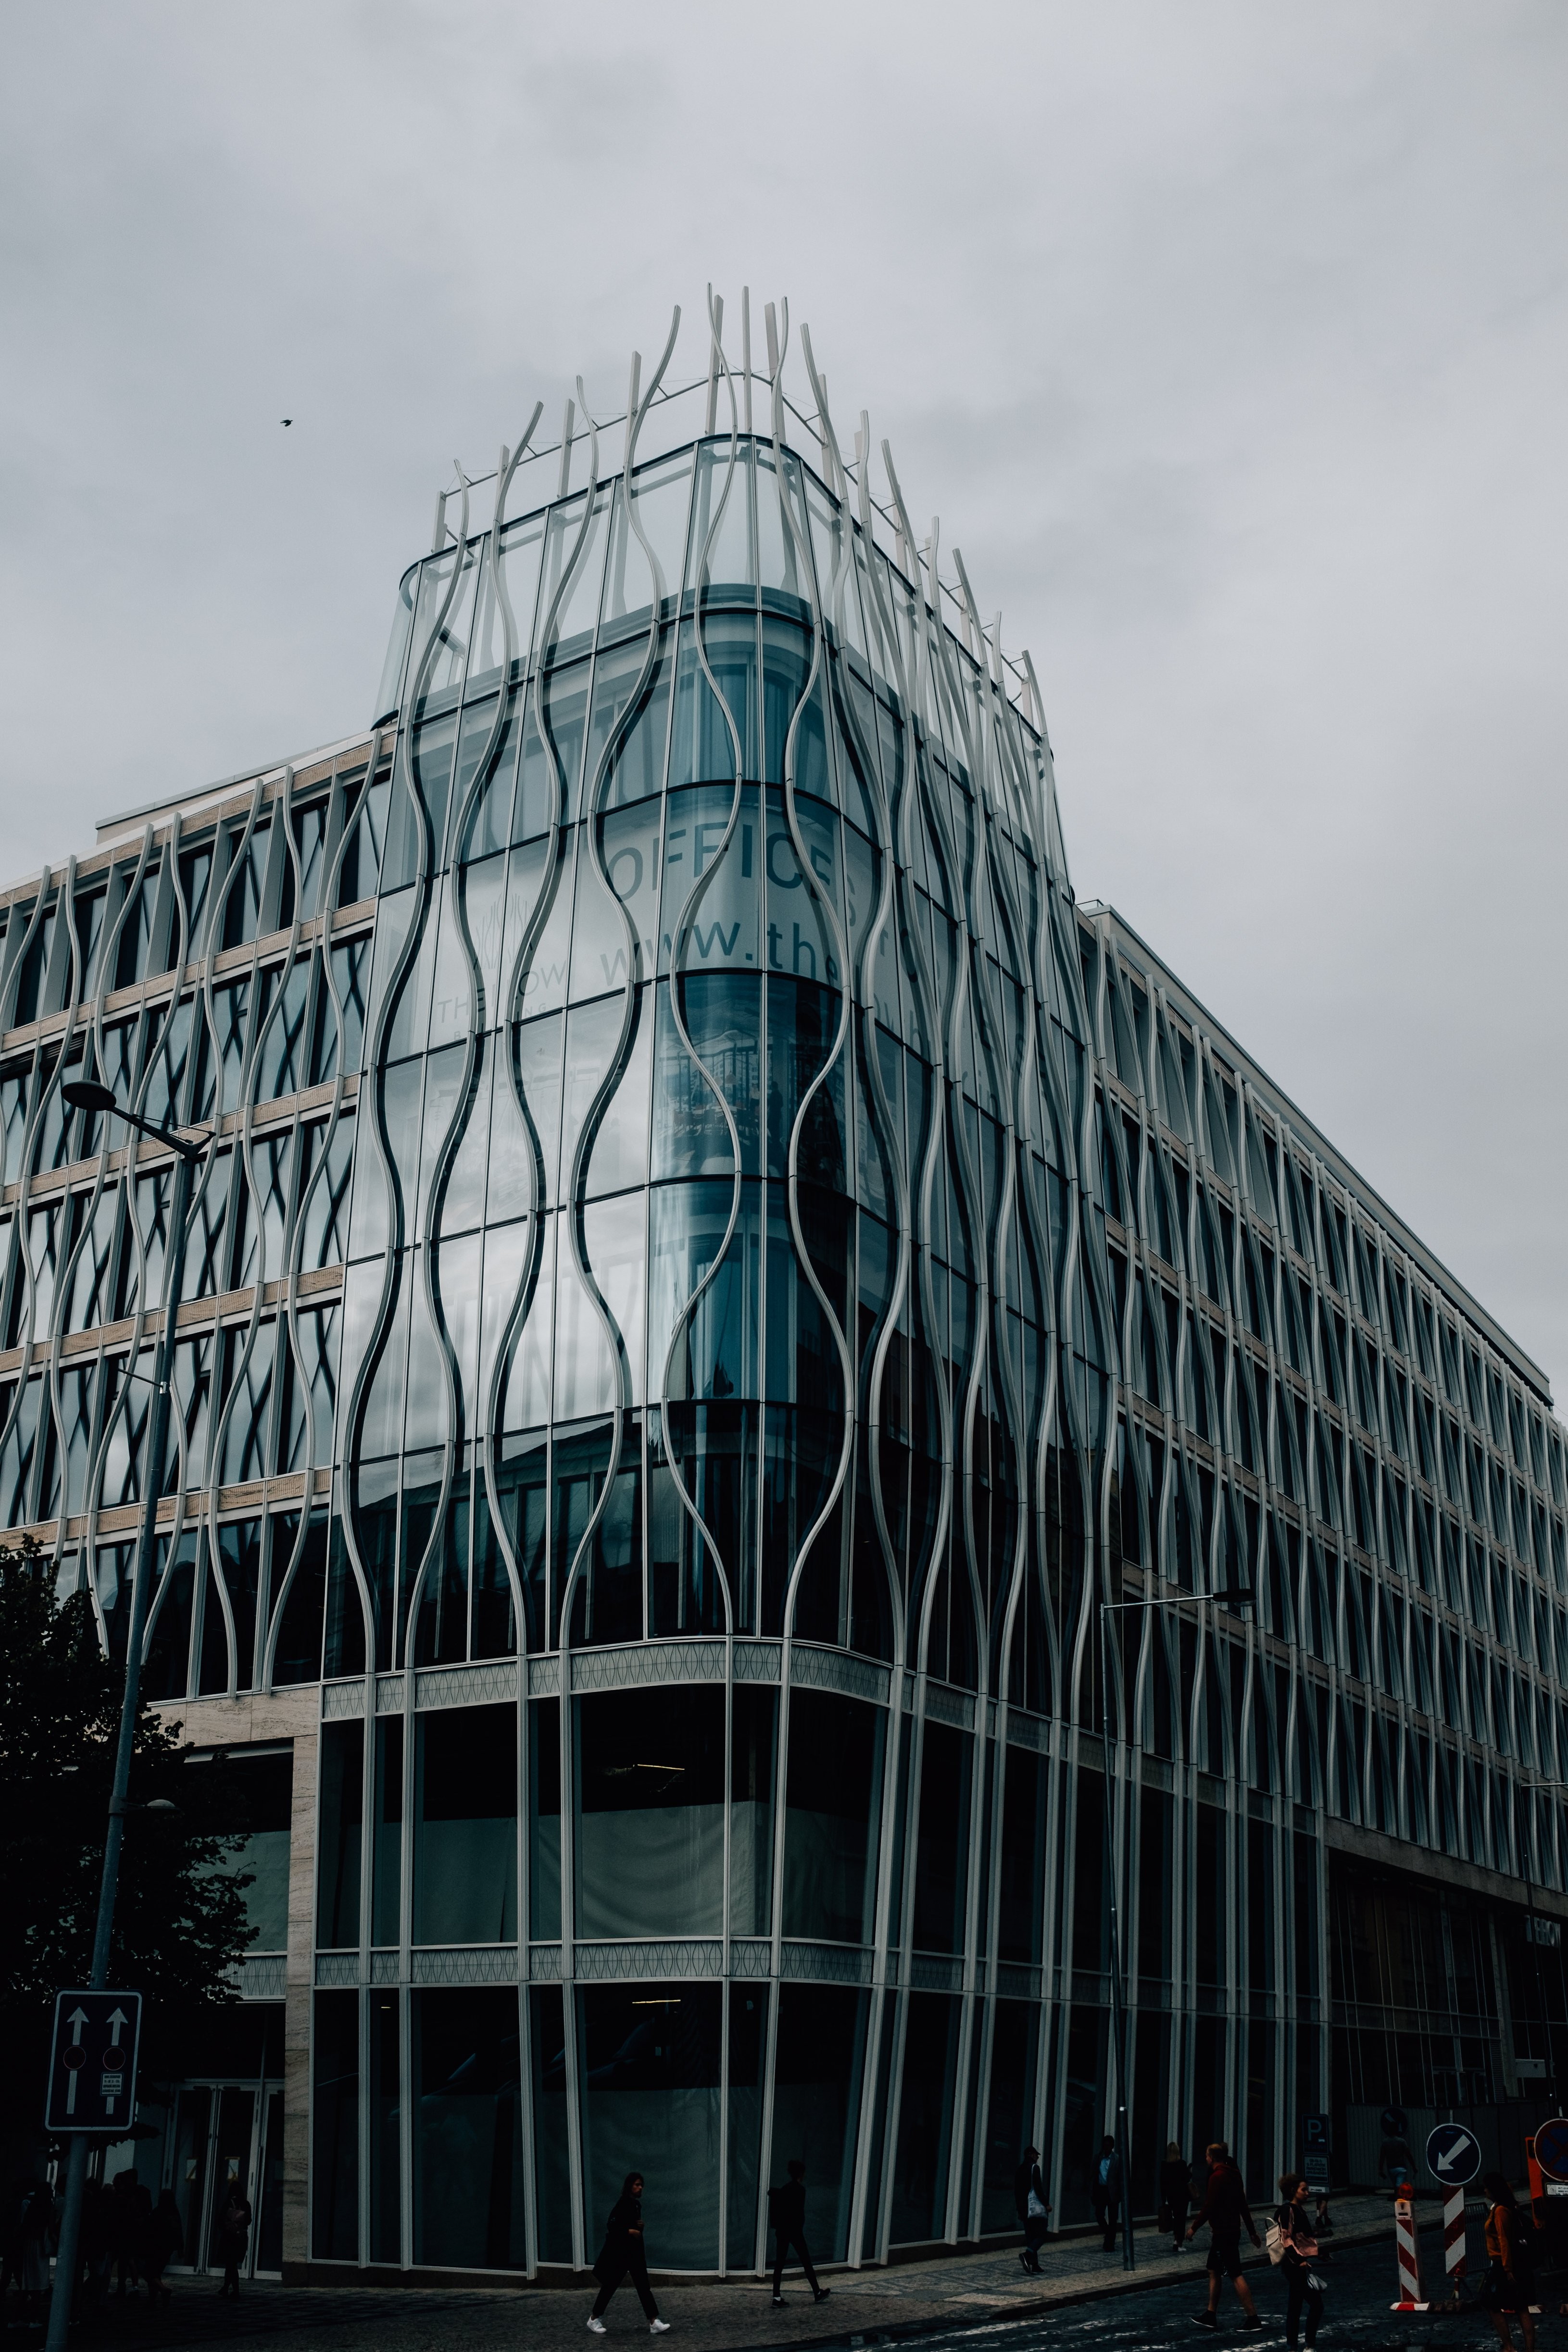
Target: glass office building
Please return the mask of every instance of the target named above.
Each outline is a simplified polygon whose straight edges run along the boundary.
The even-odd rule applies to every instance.
[[[1113,1974],[1124,1986],[1135,2204],[1152,2209],[1155,2154],[1224,2132],[1259,2187],[1297,2152],[1300,2116],[1330,2109],[1344,2177],[1377,2107],[1463,2100],[1503,2119],[1556,2075],[1568,1872],[1563,1678],[1568,1665],[1563,1440],[1542,1374],[1111,909],[1073,897],[1038,691],[860,434],[841,448],[807,352],[791,404],[770,314],[768,374],[711,356],[678,394],[663,361],[612,429],[570,407],[558,444],[441,501],[434,547],[405,577],[375,725],[335,748],[105,824],[96,852],[4,894],[0,1003],[5,1231],[0,1496],[123,1654],[135,1537],[153,1487],[161,1537],[143,1671],[192,1740],[254,1766],[263,1793],[241,2009],[199,2032],[137,2160],[175,2186],[200,2260],[218,2184],[245,2179],[260,2218],[252,2261],[299,2278],[581,2271],[624,2171],[644,2170],[655,2265],[699,2274],[760,2265],[768,2181],[802,2155],[818,2259],[868,2263],[1007,2231],[1019,2147],[1039,2142],[1062,2225],[1088,2218],[1088,2164],[1118,2100]],[[77,1074],[210,1139],[171,1302],[169,1152],[61,1098]],[[167,1312],[177,1312],[177,1410],[163,1461],[148,1463],[146,1370]]]

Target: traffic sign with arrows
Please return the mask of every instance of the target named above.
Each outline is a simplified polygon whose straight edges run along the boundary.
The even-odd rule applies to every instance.
[[[1481,2165],[1481,2148],[1476,2135],[1461,2124],[1451,2122],[1437,2125],[1428,2135],[1426,2147],[1426,2166],[1434,2178],[1446,2188],[1464,2186],[1475,2178]]]
[[[142,2006],[140,1992],[73,1990],[58,1994],[44,2126],[51,2134],[86,2131],[115,2137],[129,2133],[134,2118],[136,2067]]]

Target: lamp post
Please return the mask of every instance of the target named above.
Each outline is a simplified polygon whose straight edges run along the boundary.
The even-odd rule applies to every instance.
[[[1117,2144],[1121,2164],[1122,2259],[1124,2270],[1135,2268],[1131,2203],[1131,2158],[1128,2123],[1129,2084],[1126,2000],[1117,1885],[1117,1842],[1112,1834],[1113,1807],[1107,1620],[1112,1613],[1171,1608],[1184,1602],[1215,1601],[1239,1609],[1252,1605],[1252,1588],[1236,1585],[1205,1594],[1177,1592],[1130,1601],[1100,1602],[1099,1620],[1101,1679],[1101,1720],[1104,1795],[1105,1853],[1110,1909],[1110,1951],[1112,2004],[1112,2030],[1117,2075]]]
[[[92,1990],[107,1988],[125,1814],[130,1811],[163,1810],[163,1800],[145,1808],[129,1804],[128,1793],[150,1587],[155,1554],[157,1508],[173,1373],[175,1317],[182,1284],[193,1168],[203,1159],[206,1144],[190,1142],[120,1105],[110,1087],[86,1079],[66,1082],[61,1094],[76,1108],[111,1115],[173,1150],[177,1159],[163,1317],[155,1360],[144,1475],[144,1505],[132,1588],[121,1707],[108,1818],[89,1984]],[[47,2352],[65,2352],[76,2286],[89,2136],[72,2135],[47,2341]]]

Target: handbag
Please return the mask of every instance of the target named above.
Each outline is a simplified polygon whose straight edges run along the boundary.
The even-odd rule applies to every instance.
[[[1271,2264],[1277,2266],[1282,2263],[1287,2248],[1286,2236],[1279,2222],[1275,2221],[1267,2225],[1264,2242],[1265,2251]]]

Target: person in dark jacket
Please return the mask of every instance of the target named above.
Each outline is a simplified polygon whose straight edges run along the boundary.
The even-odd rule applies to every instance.
[[[603,2316],[623,2280],[630,2275],[653,2336],[668,2331],[668,2324],[659,2316],[647,2276],[641,2200],[645,2182],[639,2173],[626,2175],[620,2196],[607,2216],[604,2244],[594,2266],[601,2288],[586,2325],[596,2336],[606,2333]]]
[[[1481,2180],[1488,2205],[1484,2240],[1489,2264],[1480,2300],[1490,2314],[1500,2345],[1513,2352],[1510,2316],[1518,2316],[1526,2352],[1535,2352],[1536,2332],[1532,2305],[1534,2278],[1533,2230],[1518,2210],[1510,2185],[1501,2174],[1489,2171]]]
[[[812,2264],[805,2236],[805,2168],[802,2159],[791,2159],[787,2165],[787,2180],[768,2190],[768,2207],[775,2250],[773,2280],[773,2303],[775,2307],[783,2305],[782,2278],[789,2251],[796,2251],[815,2303],[826,2299],[830,2291],[820,2286]]]
[[[252,2220],[252,2209],[237,2179],[230,2186],[217,2222],[216,2252],[224,2263],[224,2279],[220,2294],[236,2298],[239,2295],[239,2271],[246,2259]]]
[[[1182,2252],[1186,2246],[1185,2223],[1189,2200],[1189,2169],[1175,2141],[1168,2143],[1159,2176],[1159,2190],[1164,2227],[1170,2227],[1173,2236],[1173,2251]]]
[[[1186,2231],[1189,2240],[1205,2223],[1210,2228],[1207,2311],[1195,2315],[1196,2324],[1217,2329],[1216,2309],[1223,2278],[1230,2278],[1250,2327],[1262,2326],[1248,2284],[1242,2274],[1239,2237],[1244,2225],[1255,2247],[1261,2242],[1247,2204],[1239,2169],[1230,2158],[1227,2143],[1218,2142],[1210,2145],[1206,2154],[1210,2167],[1204,2200]]]
[[[1091,2203],[1097,2223],[1103,2231],[1103,2251],[1111,2252],[1115,2249],[1121,2198],[1122,2165],[1113,2137],[1108,2134],[1102,2137],[1100,2153],[1095,2161],[1090,2186]]]
[[[1031,2145],[1026,2148],[1014,2178],[1015,2206],[1025,2232],[1025,2245],[1018,2257],[1024,2269],[1034,2275],[1041,2273],[1037,2252],[1047,2233],[1050,2209],[1045,2195],[1037,2148]]]
[[[1282,2202],[1275,2216],[1282,2242],[1281,2267],[1288,2291],[1286,2342],[1290,2352],[1295,2352],[1303,2305],[1306,2310],[1305,2346],[1313,2347],[1323,2312],[1323,2291],[1316,2277],[1316,2263],[1322,2260],[1310,2215],[1307,2210],[1308,2186],[1302,2175],[1288,2171],[1279,2178]]]

